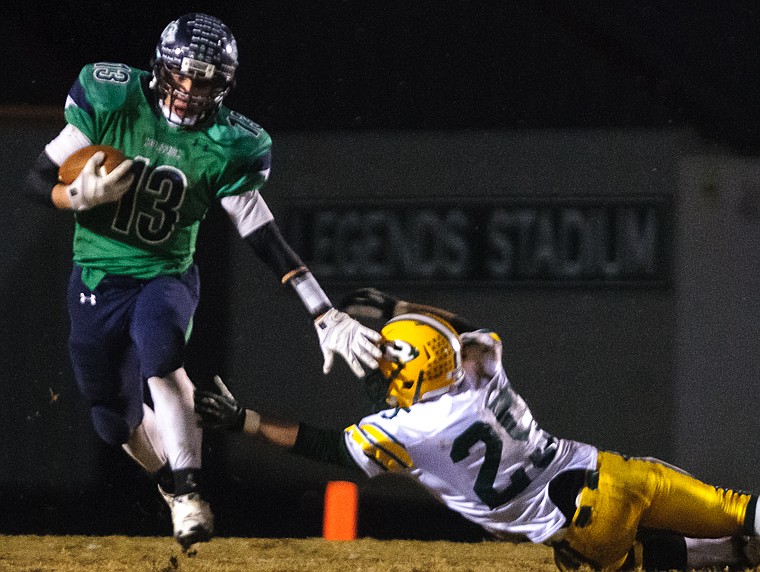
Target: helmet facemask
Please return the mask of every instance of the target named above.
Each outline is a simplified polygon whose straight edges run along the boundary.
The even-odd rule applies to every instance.
[[[220,85],[213,80],[195,79],[191,76],[170,70],[165,64],[155,69],[155,87],[162,112],[169,122],[183,126],[189,126],[202,123],[216,112],[225,97],[231,89],[231,85]],[[189,90],[184,89],[180,79],[185,77],[192,79],[192,84]],[[179,108],[183,109],[181,115],[176,112]]]
[[[397,317],[388,322],[381,332],[383,339],[380,346],[383,351],[379,369],[386,387],[385,402],[392,407],[407,408],[423,400],[446,392],[463,377],[460,343],[457,334],[449,324],[434,316],[425,314],[406,314]]]

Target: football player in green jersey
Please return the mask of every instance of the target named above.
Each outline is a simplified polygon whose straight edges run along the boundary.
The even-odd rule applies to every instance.
[[[168,24],[161,35],[148,72],[117,63],[103,62],[84,66],[70,90],[65,107],[66,126],[48,143],[27,176],[27,192],[53,206],[74,211],[73,269],[69,283],[68,304],[71,323],[69,350],[78,388],[89,402],[95,432],[107,443],[121,447],[159,481],[159,487],[171,509],[175,536],[184,548],[213,535],[213,515],[201,492],[201,435],[193,411],[193,385],[183,367],[184,353],[199,295],[199,275],[193,259],[198,228],[211,202],[218,199],[243,238],[260,258],[296,293],[313,319],[324,358],[324,373],[330,372],[335,352],[343,357],[357,376],[377,367],[379,334],[334,307],[319,284],[282,236],[260,191],[269,176],[271,139],[259,125],[222,104],[234,84],[238,58],[236,42],[229,28],[214,16],[191,12]],[[71,184],[57,183],[57,169],[72,152],[91,144],[111,145],[130,157],[108,174],[100,172],[103,153],[94,154]],[[145,405],[146,386],[154,407]]]

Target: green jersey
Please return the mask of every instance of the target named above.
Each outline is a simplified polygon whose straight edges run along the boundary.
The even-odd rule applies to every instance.
[[[164,119],[152,101],[153,94],[148,85],[150,73],[122,64],[105,62],[87,65],[81,71],[69,94],[65,111],[66,121],[81,131],[93,144],[112,145],[133,159],[134,183],[118,202],[104,204],[77,214],[73,248],[74,262],[83,267],[85,283],[93,289],[106,273],[148,278],[183,272],[192,264],[199,226],[213,200],[258,190],[266,180],[270,161],[271,139],[262,128],[244,116],[223,106],[209,124],[193,129],[177,128]]]

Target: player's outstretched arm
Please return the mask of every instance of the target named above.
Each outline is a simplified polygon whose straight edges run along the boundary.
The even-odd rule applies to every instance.
[[[342,431],[321,429],[302,422],[277,420],[243,407],[234,397],[219,376],[215,376],[214,381],[218,391],[210,391],[196,390],[194,396],[195,409],[200,427],[215,430],[224,429],[243,433],[268,443],[288,449],[295,454],[319,461],[359,469],[346,448]]]
[[[199,425],[205,429],[218,430],[223,429],[244,433],[275,445],[291,449],[295,443],[298,432],[299,424],[295,422],[277,421],[264,417],[252,410],[244,408],[234,397],[219,376],[215,376],[214,381],[218,391],[212,391],[196,390],[194,394],[194,406],[198,419]]]
[[[369,287],[356,290],[350,293],[341,300],[340,307],[347,313],[356,318],[380,319],[386,321],[398,315],[408,313],[426,313],[436,315],[447,321],[459,333],[476,330],[476,326],[466,319],[455,313],[436,307],[403,300],[381,290]]]
[[[339,307],[353,317],[357,318],[387,321],[402,312],[398,312],[397,308],[402,301],[389,293],[371,287],[356,290],[350,293],[341,300]]]
[[[332,369],[335,354],[341,355],[357,377],[363,377],[367,370],[377,369],[381,351],[376,345],[380,338],[380,334],[347,314],[335,308],[315,278],[300,258],[286,242],[274,220],[269,220],[244,236],[244,240],[251,246],[261,260],[265,262],[281,279],[282,284],[292,287],[313,320],[324,359],[323,371],[326,375]],[[256,206],[261,209],[264,201],[258,196]]]

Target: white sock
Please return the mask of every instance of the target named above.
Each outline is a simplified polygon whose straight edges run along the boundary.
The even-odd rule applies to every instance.
[[[740,564],[740,557],[737,543],[730,537],[713,539],[695,538],[685,538],[687,550],[687,569],[698,569],[714,567],[724,567]]]
[[[154,404],[157,426],[162,438],[168,461],[172,469],[196,469],[201,467],[202,430],[197,424],[193,400],[194,387],[183,367],[163,377],[150,377],[148,383]]]
[[[127,454],[140,465],[150,474],[155,474],[166,464],[167,459],[160,433],[156,425],[155,414],[147,405],[143,404],[144,415],[141,423],[132,433],[127,443],[121,445]]]

